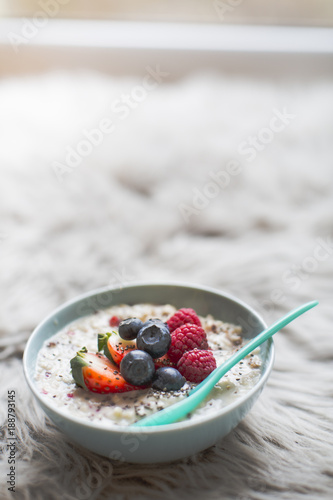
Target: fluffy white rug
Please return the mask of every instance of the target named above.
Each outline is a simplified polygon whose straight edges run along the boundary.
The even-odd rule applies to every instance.
[[[333,82],[290,84],[225,79],[216,75],[197,76],[175,84],[159,85],[156,75],[143,81],[117,80],[95,74],[51,74],[46,76],[3,80],[0,86],[0,107],[1,223],[0,227],[2,387],[1,424],[7,423],[7,390],[16,390],[17,442],[16,495],[7,490],[8,456],[4,426],[1,471],[1,494],[4,499],[48,500],[59,499],[141,499],[192,498],[250,500],[331,498],[333,485],[332,300],[333,255],[332,178]],[[277,335],[275,368],[259,401],[238,428],[210,450],[173,464],[142,466],[111,462],[71,444],[40,411],[33,400],[23,378],[21,357],[27,337],[40,320],[63,301],[96,287],[134,280],[177,279],[214,286],[237,295],[258,309],[269,323],[302,302],[318,298],[320,305]],[[90,134],[98,126],[105,131]]]

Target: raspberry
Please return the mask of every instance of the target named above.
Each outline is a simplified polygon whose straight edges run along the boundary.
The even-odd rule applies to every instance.
[[[112,327],[116,327],[118,326],[120,322],[120,318],[116,316],[112,316],[109,320],[109,325]]]
[[[201,323],[196,313],[193,309],[189,308],[183,308],[179,310],[167,321],[167,323],[169,327],[170,333],[172,332],[182,325],[188,323],[197,324],[195,325],[201,326]]]
[[[207,340],[206,333],[202,327],[195,324],[187,323],[177,328],[177,329],[172,332],[171,337],[171,345],[168,352],[168,355],[171,360],[176,363],[182,356],[185,352],[195,349],[193,348],[205,349],[209,348]]]
[[[178,371],[190,382],[195,383],[199,383],[203,381],[217,366],[216,361],[213,354],[211,350],[200,350],[196,348],[192,350],[185,352],[181,358],[178,362],[177,367]]]

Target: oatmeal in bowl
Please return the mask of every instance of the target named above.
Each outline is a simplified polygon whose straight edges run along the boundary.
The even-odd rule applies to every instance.
[[[119,289],[106,289],[88,294],[63,306],[40,325],[31,336],[25,354],[25,373],[31,389],[46,412],[71,438],[95,452],[114,458],[137,462],[164,461],[190,455],[209,446],[232,429],[252,406],[270,372],[273,361],[273,342],[268,341],[237,364],[221,379],[200,406],[177,423],[140,429],[132,424],[185,398],[194,387],[266,326],[260,317],[243,303],[221,292],[201,287],[176,284],[139,284]],[[138,447],[126,447],[127,436],[136,436]],[[194,429],[200,429],[200,437],[193,439]],[[163,444],[163,456],[157,451]]]
[[[38,355],[35,378],[37,387],[44,398],[54,405],[73,415],[91,422],[109,422],[116,425],[127,425],[135,422],[142,418],[167,407],[187,397],[190,389],[205,378],[196,378],[197,372],[191,376],[191,369],[186,377],[182,376],[181,385],[175,389],[157,390],[155,382],[145,384],[146,388],[125,382],[119,366],[123,358],[138,348],[133,341],[127,341],[118,335],[119,325],[109,328],[115,317],[120,322],[129,318],[137,318],[143,325],[154,318],[170,324],[178,311],[171,305],[136,304],[132,306],[126,305],[119,305],[99,311],[70,324],[45,342]],[[220,365],[238,349],[244,345],[241,327],[223,322],[209,315],[198,319],[201,326],[186,322],[180,325],[171,332],[171,336],[188,335],[195,339],[196,330],[203,330],[206,338],[205,349],[200,349],[191,344],[182,356],[176,356],[172,346],[160,357],[151,359],[157,374],[160,367],[178,367],[186,375],[186,369],[182,367],[182,360],[185,353],[207,351],[215,361],[213,368]],[[260,376],[261,360],[257,352],[250,355],[239,363],[220,380],[208,400],[186,418],[195,418],[224,407],[240,397],[253,387]],[[75,377],[76,359],[91,372],[96,354],[104,372],[112,378],[105,381],[102,387],[98,380],[99,371],[96,372],[96,380],[91,376],[92,384],[87,379],[79,381],[80,374]],[[106,344],[109,356],[98,354],[98,339],[108,336],[117,340]],[[112,358],[110,351],[115,353]],[[184,360],[189,359],[188,353]],[[88,351],[82,353],[82,348]],[[113,366],[108,362],[113,360]]]

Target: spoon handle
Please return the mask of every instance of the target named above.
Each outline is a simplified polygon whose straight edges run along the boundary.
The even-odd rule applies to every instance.
[[[147,426],[160,425],[172,423],[182,418],[198,406],[209,393],[216,383],[236,364],[260,345],[271,337],[285,326],[296,318],[317,305],[319,301],[312,301],[301,306],[291,311],[285,316],[274,323],[250,341],[233,355],[224,363],[213,371],[207,378],[192,390],[187,398],[141,420],[133,424],[133,426]]]
[[[236,364],[267,340],[296,318],[317,305],[319,301],[313,301],[303,305],[292,311],[282,318],[278,320],[265,330],[259,334],[240,349],[224,363],[216,369],[202,382],[189,393],[192,394],[198,390],[202,386],[210,385],[214,386],[220,379],[224,375]]]

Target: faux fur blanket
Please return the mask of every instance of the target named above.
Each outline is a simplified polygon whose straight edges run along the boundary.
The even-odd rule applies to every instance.
[[[35,77],[3,80],[0,85],[1,189],[0,255],[1,277],[1,420],[2,426],[1,497],[5,499],[45,500],[125,499],[218,499],[251,500],[331,498],[333,486],[333,336],[332,281],[333,275],[332,178],[333,82],[279,83],[229,79],[214,75],[195,76],[177,83],[165,83],[161,68],[150,67],[143,80],[115,79],[97,74],[51,74]],[[209,285],[233,293],[256,308],[268,323],[307,300],[318,299],[321,304],[276,335],[276,365],[260,398],[244,421],[216,446],[188,459],[161,465],[133,465],[104,459],[73,444],[53,425],[34,402],[22,374],[22,354],[25,342],[34,327],[55,307],[78,294],[100,286],[143,280],[175,279]],[[15,391],[16,429],[15,494],[9,490],[11,446],[7,446],[9,391]]]

